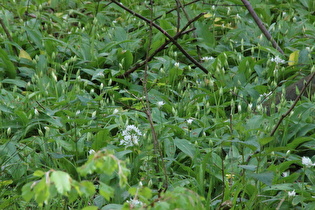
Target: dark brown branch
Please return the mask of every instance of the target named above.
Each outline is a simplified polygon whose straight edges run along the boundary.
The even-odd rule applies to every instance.
[[[12,36],[11,36],[9,31],[6,26],[5,23],[4,23],[2,18],[0,18],[0,23],[2,27],[3,28],[5,33],[10,41],[13,42],[14,42]],[[16,48],[14,47],[16,46],[13,46],[13,50],[17,57],[18,55],[19,57],[19,54]]]
[[[292,105],[287,112],[283,114],[276,125],[273,129],[271,133],[270,132],[270,136],[273,136],[283,120],[284,120],[285,116],[286,118],[294,108],[299,100],[300,100],[301,96],[303,95],[307,88],[310,84],[315,76],[315,71],[308,79],[302,89],[300,93],[297,97]]]
[[[146,64],[144,63],[151,61],[154,57],[157,54],[161,51],[171,42],[170,40],[166,40],[160,47],[153,52],[150,56],[146,58],[146,60],[140,63],[138,63],[132,68],[127,71],[122,75],[120,75],[116,78],[124,78],[128,76],[136,70],[142,66]],[[205,13],[202,13],[200,14],[191,20],[187,22],[187,23],[181,30],[181,31],[176,34],[176,35],[172,38],[176,40],[177,39],[181,36],[185,34],[190,32],[191,31],[195,29],[191,29],[187,31],[185,31],[190,25],[201,17]]]
[[[257,14],[254,10],[249,1],[245,0],[242,0],[243,3],[255,21],[258,26],[265,36],[272,44],[272,46],[276,49],[282,54],[284,54],[283,50],[280,47],[270,34],[266,28],[263,23],[260,19]]]
[[[180,30],[180,23],[181,19],[180,14],[180,9],[181,5],[179,1],[180,0],[174,0],[176,1],[176,5],[177,17],[177,27],[175,28],[177,28],[176,32],[178,33]]]
[[[111,1],[128,12],[137,17],[143,20],[149,24],[152,23],[153,28],[154,27],[164,34],[188,59],[193,63],[205,73],[208,74],[208,70],[204,67],[197,61],[185,51],[181,45],[169,34],[157,24],[148,19],[141,15],[131,10],[122,4],[114,0]]]
[[[167,45],[172,41],[168,40],[167,40],[157,49],[149,56],[143,61],[139,63],[137,63],[130,69],[123,74],[116,77],[122,79],[123,78],[127,77],[132,73],[138,69],[143,66],[148,62],[152,60],[156,55],[164,49],[165,49]],[[179,36],[186,34],[196,29],[194,29],[194,28],[187,31],[181,32]],[[176,40],[178,38],[177,36]]]

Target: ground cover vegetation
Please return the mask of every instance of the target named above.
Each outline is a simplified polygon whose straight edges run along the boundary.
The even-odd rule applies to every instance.
[[[315,127],[315,105],[311,96],[314,90],[313,74],[314,70],[315,4],[314,0],[250,0],[251,6],[271,36],[271,41],[266,38],[243,0],[194,0],[115,1],[49,0],[15,0],[0,2],[0,78],[1,82],[0,105],[0,209],[7,209],[245,209],[315,209],[314,169]],[[299,86],[291,85],[305,77],[305,83],[302,79]]]

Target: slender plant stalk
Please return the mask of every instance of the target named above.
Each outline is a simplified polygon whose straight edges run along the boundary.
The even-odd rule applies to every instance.
[[[160,173],[160,166],[162,167],[164,176],[163,187],[165,192],[168,187],[168,178],[165,164],[162,151],[160,145],[154,125],[152,116],[149,98],[147,85],[148,77],[148,70],[149,66],[148,63],[149,49],[151,48],[153,33],[152,34],[153,29],[152,20],[149,25],[149,42],[147,50],[147,56],[145,64],[145,68],[143,82],[143,86],[145,98],[145,105],[146,103],[145,109],[145,113],[149,122],[151,131],[154,149],[156,163],[155,167],[157,175],[158,174]],[[152,0],[151,1],[151,9],[150,7],[151,15],[151,20],[153,16],[153,4]]]

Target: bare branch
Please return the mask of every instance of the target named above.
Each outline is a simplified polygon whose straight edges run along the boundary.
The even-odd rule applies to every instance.
[[[4,23],[2,18],[0,18],[0,24],[4,30],[8,38],[11,42],[14,42],[12,36],[11,36],[9,31],[6,26],[5,23]],[[17,57],[18,55],[19,57],[19,54],[16,48],[14,47],[16,46],[13,46],[13,50]]]
[[[145,65],[147,61],[148,62],[151,61],[154,57],[156,55],[164,49],[171,41],[170,40],[166,40],[160,47],[153,52],[150,56],[146,58],[146,60],[140,63],[138,63],[132,68],[127,71],[123,74],[118,76],[117,78],[124,78],[128,76],[136,70],[141,67]],[[191,29],[187,31],[185,31],[190,25],[204,15],[204,13],[201,13],[187,23],[181,30],[181,31],[176,34],[173,38],[175,40],[176,40],[181,36],[190,32],[195,29]]]
[[[152,26],[154,27],[164,34],[179,50],[193,63],[205,73],[208,74],[208,70],[204,67],[197,61],[185,51],[181,45],[169,34],[162,28],[157,24],[148,19],[141,15],[133,11],[122,4],[114,0],[111,1],[128,12],[139,18],[143,20],[149,24],[152,22]]]
[[[242,0],[242,1],[253,18],[258,26],[265,36],[272,44],[274,48],[278,50],[281,54],[284,54],[283,50],[280,47],[270,34],[266,28],[263,23],[260,19],[257,14],[254,10],[249,1],[245,0]]]
[[[270,136],[273,136],[283,120],[284,120],[285,116],[286,118],[294,108],[299,100],[300,100],[301,96],[303,95],[307,88],[315,77],[315,72],[313,72],[306,82],[302,89],[300,93],[297,97],[292,105],[287,112],[283,114],[276,125],[273,129],[271,133],[270,132]]]

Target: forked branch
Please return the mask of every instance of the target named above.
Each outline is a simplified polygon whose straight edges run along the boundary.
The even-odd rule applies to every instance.
[[[180,44],[173,37],[157,24],[153,22],[147,18],[133,11],[122,4],[114,0],[111,1],[123,9],[137,17],[143,20],[148,24],[152,24],[153,27],[157,29],[165,35],[180,51],[193,63],[205,73],[208,74],[208,70],[203,66],[196,60],[186,52]]]
[[[245,0],[242,0],[243,3],[255,21],[258,26],[265,36],[272,44],[274,48],[278,50],[281,54],[284,54],[283,50],[280,47],[277,43],[273,38],[266,28],[263,23],[260,19],[257,14],[254,10],[249,1]]]

